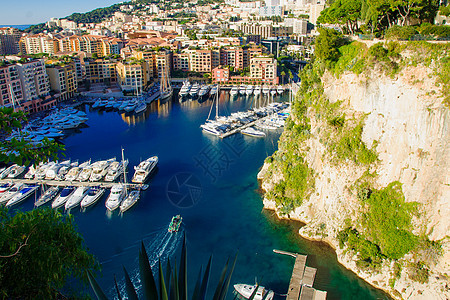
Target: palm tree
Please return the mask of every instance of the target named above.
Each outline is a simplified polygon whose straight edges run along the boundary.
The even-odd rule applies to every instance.
[[[181,259],[178,274],[176,263],[173,267],[168,259],[166,269],[166,274],[165,274],[160,260],[158,264],[158,280],[155,280],[152,268],[151,268],[146,250],[143,243],[141,243],[141,248],[139,252],[139,265],[141,281],[143,293],[143,299],[156,300],[188,300],[187,281],[187,263],[186,238],[184,235],[181,255]],[[214,292],[213,300],[225,300],[237,259],[237,253],[231,265],[229,258],[222,271],[221,276]],[[201,266],[191,300],[205,300],[209,279],[212,260],[212,255],[211,255],[204,273]],[[126,269],[124,269],[126,293],[129,299],[139,299],[135,288]],[[87,272],[92,289],[99,300],[106,300],[108,299],[90,271]],[[118,299],[121,300],[122,296],[118,288],[116,277],[114,275],[114,280]]]

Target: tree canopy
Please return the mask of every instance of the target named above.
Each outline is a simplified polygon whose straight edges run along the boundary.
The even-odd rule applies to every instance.
[[[93,271],[99,269],[99,265],[94,256],[88,253],[82,238],[76,230],[72,216],[63,214],[50,208],[38,209],[26,212],[18,212],[14,215],[4,207],[0,207],[0,299],[52,299],[61,298],[61,291],[66,285],[67,280],[75,278],[87,283],[86,271]]]
[[[328,7],[323,11],[318,19],[318,23],[338,24],[353,34],[358,28],[358,21],[362,22],[370,28],[372,32],[377,31],[382,31],[395,25],[407,25],[407,22],[412,19],[417,19],[420,23],[425,22],[432,22],[439,8],[439,0],[336,0]]]

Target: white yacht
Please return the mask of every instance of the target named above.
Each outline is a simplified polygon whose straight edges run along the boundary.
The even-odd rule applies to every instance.
[[[253,92],[255,96],[259,96],[260,95],[262,90],[261,87],[262,86],[257,86],[254,90]]]
[[[19,192],[23,186],[25,184],[21,183],[15,183],[11,188],[1,194],[0,199],[0,204],[7,203],[15,194]]]
[[[0,179],[2,179],[8,176],[11,172],[14,167],[14,165],[12,165],[2,171],[0,175]]]
[[[217,126],[211,123],[206,123],[199,126],[207,133],[212,134],[218,136],[220,136],[223,132],[218,129]]]
[[[38,186],[36,185],[24,185],[17,193],[13,195],[13,196],[6,204],[7,208],[8,207],[18,204],[26,199],[38,189]]]
[[[153,156],[144,161],[142,161],[139,165],[134,167],[135,171],[134,175],[132,179],[132,182],[137,183],[144,183],[147,178],[158,162],[158,158],[157,156]]]
[[[121,175],[127,167],[129,162],[128,159],[127,160],[121,161],[116,161],[112,162],[109,168],[105,177],[105,181],[110,182],[114,181],[115,180],[119,177],[120,173]]]
[[[238,87],[237,86],[233,86],[231,90],[230,91],[230,95],[233,96],[237,95],[239,91]]]
[[[247,89],[245,85],[240,85],[239,90],[239,94],[244,95],[246,94],[246,89]]]
[[[134,111],[137,105],[138,104],[137,99],[133,98],[132,100],[128,101],[127,106],[126,106],[122,109],[126,112],[130,112]]]
[[[32,164],[29,168],[28,172],[24,175],[24,178],[27,179],[32,179],[34,177],[37,170],[36,169]]]
[[[60,163],[57,163],[53,165],[47,169],[45,175],[45,179],[50,180],[56,179],[55,178],[59,171],[63,166],[70,166],[70,160],[67,160]]]
[[[0,197],[2,196],[4,192],[8,191],[13,185],[13,183],[11,182],[6,182],[8,183],[4,183],[0,185]]]
[[[200,88],[200,85],[198,83],[194,83],[191,88],[189,92],[189,95],[192,97],[197,96],[198,92]]]
[[[95,187],[90,187],[89,191],[87,193],[82,200],[80,204],[81,208],[83,209],[92,205],[96,203],[101,197],[104,194],[105,190],[106,189],[98,186],[93,186]]]
[[[75,166],[68,171],[68,172],[65,176],[65,180],[68,181],[72,181],[76,180],[83,169],[89,165],[90,165],[90,161],[91,160],[87,161],[78,166]]]
[[[26,167],[25,166],[21,166],[17,164],[13,164],[15,165],[11,166],[11,169],[8,175],[6,176],[9,178],[16,178],[20,176],[26,169]]]
[[[138,103],[134,111],[135,111],[136,114],[138,114],[147,110],[147,103],[143,101],[142,101]]]
[[[91,174],[89,178],[89,181],[93,182],[102,180],[105,176],[107,174],[109,165],[113,162],[116,161],[116,158],[111,158],[111,159],[94,162],[91,166],[92,166],[92,170]]]
[[[252,127],[249,127],[242,130],[241,129],[241,133],[247,135],[255,137],[264,137],[266,134],[264,132],[260,131],[257,130]]]
[[[184,81],[182,86],[179,92],[179,96],[184,97],[182,96],[186,96],[189,92],[191,88],[191,85],[189,81]]]
[[[252,85],[248,85],[245,92],[247,96],[251,95],[253,92],[253,87]]]
[[[119,207],[125,196],[126,189],[124,184],[119,183],[114,185],[111,189],[110,195],[108,197],[105,204],[106,208],[110,211],[113,211]]]
[[[272,96],[273,96],[277,94],[277,89],[274,85],[272,88],[271,86],[270,93]]]
[[[44,179],[46,175],[47,170],[52,167],[57,163],[54,162],[48,162],[48,163],[41,165],[37,171],[35,173],[34,178],[40,180]]]
[[[210,91],[210,96],[215,96],[218,92],[218,85],[213,85]]]
[[[240,294],[240,295],[246,299],[250,299],[257,286],[257,285],[235,284],[234,287],[235,291]],[[274,292],[270,290],[266,290],[263,286],[258,286],[256,293],[253,299],[254,300],[272,300],[274,296]]]
[[[284,91],[284,89],[282,85],[278,85],[277,88],[277,92],[278,94],[282,94]]]
[[[65,165],[60,168],[57,175],[56,174],[55,180],[57,180],[61,181],[65,179],[65,177],[71,169],[78,166],[78,161],[76,161],[69,164],[70,165]]]
[[[83,199],[87,193],[89,189],[89,187],[85,186],[79,186],[67,201],[66,200],[65,206],[65,210],[68,210],[75,207],[80,204],[80,203]]]
[[[133,190],[129,193],[127,195],[123,201],[120,205],[120,212],[122,213],[128,210],[129,209],[139,200],[140,196],[140,192],[137,188],[136,190]]]
[[[76,180],[81,181],[79,182],[88,181],[91,175],[92,171],[92,164],[88,164],[90,165],[85,166],[81,171],[78,176]]]
[[[53,186],[44,191],[35,203],[35,207],[38,207],[45,204],[50,201],[54,199],[58,193],[60,189],[58,186]]]
[[[270,90],[270,87],[266,85],[264,85],[262,90],[263,94],[269,94]]]
[[[198,93],[200,98],[201,98],[208,94],[208,93],[210,89],[211,88],[207,85],[202,85],[199,91],[199,93]]]
[[[60,207],[63,206],[70,197],[75,191],[75,187],[73,186],[66,186],[61,192],[52,203],[52,208],[55,209]]]

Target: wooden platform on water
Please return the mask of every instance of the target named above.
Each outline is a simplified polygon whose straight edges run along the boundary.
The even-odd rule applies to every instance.
[[[264,120],[269,118],[273,116],[271,116],[269,115],[258,119],[254,121],[253,121],[234,129],[220,135],[218,136],[222,139],[237,133],[241,131],[242,130],[255,125],[256,123],[256,122]]]
[[[108,182],[100,181],[96,182],[84,181],[83,182],[77,181],[68,181],[46,180],[26,179],[10,178],[2,179],[1,178],[0,183],[5,183],[9,182],[18,183],[33,184],[42,185],[42,184],[54,186],[100,186],[106,188],[110,188],[119,183],[115,182]],[[138,188],[142,186],[142,184],[128,183],[127,182],[127,186],[131,188]]]
[[[306,262],[307,256],[295,253],[279,250],[274,249],[273,251],[276,253],[291,256],[295,258],[294,266],[287,294],[286,300],[325,300],[327,293],[324,291],[319,291],[312,287],[314,282],[315,276],[317,269],[310,267],[306,267]]]

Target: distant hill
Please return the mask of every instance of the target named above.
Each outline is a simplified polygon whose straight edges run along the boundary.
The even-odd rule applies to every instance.
[[[111,17],[115,12],[120,10],[120,6],[128,4],[128,2],[123,2],[125,3],[115,4],[108,7],[94,9],[94,10],[84,13],[74,13],[62,19],[66,19],[79,23],[99,23],[105,19]],[[39,23],[41,24],[32,25],[27,28],[23,29],[26,32],[35,33],[39,33],[45,30],[49,30],[45,23]]]

